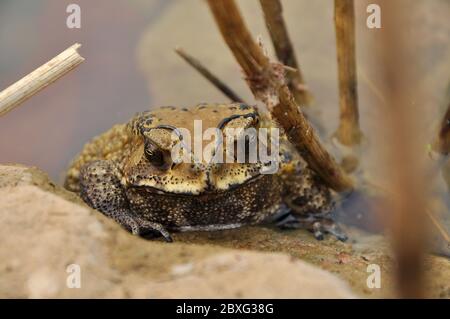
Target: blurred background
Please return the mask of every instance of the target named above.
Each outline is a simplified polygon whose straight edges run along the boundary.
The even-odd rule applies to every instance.
[[[243,80],[237,64],[223,41],[203,0],[71,0],[0,0],[0,89],[5,88],[76,42],[83,44],[80,53],[87,59],[81,66],[4,117],[0,118],[0,163],[12,162],[38,166],[50,174],[53,179],[61,182],[65,168],[88,140],[106,130],[116,123],[127,121],[135,112],[162,105],[186,106],[203,102],[219,102],[228,100],[192,69],[172,51],[176,46],[180,46],[200,60],[248,101],[253,100]],[[322,136],[327,142],[338,125],[338,107],[337,72],[332,0],[284,0],[283,4],[287,24],[305,79],[315,98],[315,113],[324,129]],[[406,11],[414,6],[419,14],[413,17],[417,24],[410,31],[418,40],[416,49],[420,54],[419,68],[423,71],[423,85],[427,90],[429,112],[423,115],[430,129],[441,117],[450,71],[450,22],[450,1],[444,0],[410,1],[411,7],[405,7]],[[376,110],[383,98],[378,91],[383,85],[377,73],[377,62],[381,30],[366,28],[366,1],[356,1],[358,70],[361,125],[367,135],[381,128]],[[270,53],[272,49],[258,1],[247,0],[238,2],[253,34],[262,36]],[[81,6],[81,29],[66,28],[66,8],[71,2]],[[368,150],[366,157],[377,156]]]

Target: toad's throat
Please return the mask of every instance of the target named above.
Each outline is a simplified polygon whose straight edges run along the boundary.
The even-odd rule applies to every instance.
[[[260,174],[253,176],[244,182],[237,184],[232,184],[226,189],[221,189],[213,188],[208,182],[208,186],[200,192],[192,192],[188,191],[180,192],[174,192],[161,189],[157,187],[139,184],[139,182],[135,184],[129,185],[133,188],[142,192],[146,192],[150,194],[157,194],[167,196],[172,196],[177,197],[181,196],[190,197],[194,196],[199,197],[208,195],[209,196],[215,194],[222,194],[230,191],[231,190],[235,190],[253,183],[268,175]]]

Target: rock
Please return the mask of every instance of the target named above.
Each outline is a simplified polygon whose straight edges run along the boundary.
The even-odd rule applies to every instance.
[[[195,264],[178,265],[172,268],[173,279],[162,282],[154,282],[145,287],[145,292],[139,297],[150,298],[356,298],[346,283],[328,272],[286,255],[280,254],[270,254],[250,252],[230,252],[212,256]]]
[[[159,274],[158,270],[167,266],[161,266],[161,261],[153,262],[153,272],[144,271],[144,265],[152,267],[151,257],[155,258],[161,254],[163,244],[156,242],[149,242],[130,235],[114,222],[86,206],[74,195],[53,184],[43,172],[37,169],[18,165],[5,165],[0,167],[0,226],[2,230],[0,234],[0,276],[2,283],[0,290],[0,297],[47,298],[86,297],[126,297],[133,288],[133,278],[150,273],[156,278]],[[69,265],[75,265],[80,268],[81,289],[69,289],[66,283],[71,277]],[[171,262],[174,257],[179,261],[180,245],[175,245],[172,250],[172,254],[167,253],[167,261]],[[196,256],[194,248],[184,254],[192,258]]]
[[[324,297],[345,298],[354,297],[347,286],[334,275],[286,255],[232,250],[217,246],[177,243],[169,244],[158,241],[149,241],[130,235],[114,222],[83,204],[73,195],[52,183],[44,173],[37,169],[16,165],[2,165],[0,169],[0,224],[2,231],[0,235],[0,277],[2,281],[0,288],[0,297],[44,298],[97,297],[216,297]],[[68,288],[77,286],[79,278],[80,288]]]
[[[0,255],[1,265],[0,270],[2,281],[0,288],[0,297],[20,297],[43,298],[66,297],[75,296],[80,292],[87,297],[111,296],[111,291],[114,291],[113,278],[117,278],[119,274],[109,266],[107,258],[108,250],[107,242],[109,237],[105,228],[90,210],[32,185],[22,185],[13,187],[4,187],[0,189],[0,223],[2,230],[0,234]],[[82,289],[68,289],[66,282],[68,275],[66,268],[73,263],[80,265],[82,272]],[[19,184],[23,183],[30,176],[25,174]],[[116,296],[124,296],[120,293]]]

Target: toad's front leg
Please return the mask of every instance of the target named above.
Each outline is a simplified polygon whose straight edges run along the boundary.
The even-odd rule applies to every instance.
[[[123,188],[120,182],[121,174],[119,170],[113,162],[105,160],[100,160],[89,163],[83,166],[80,172],[80,194],[83,200],[90,206],[98,210],[107,216],[113,219],[135,235],[146,235],[150,233],[155,233],[163,236],[168,243],[172,241],[170,234],[161,224],[148,221],[138,215],[129,209],[128,201]]]
[[[343,241],[347,240],[347,236],[333,220],[329,216],[334,206],[330,190],[326,187],[310,169],[306,168],[289,176],[285,180],[285,188],[284,201],[290,210],[289,214],[278,220],[277,225],[282,228],[289,229],[307,229],[313,232],[316,239],[321,240],[324,238],[324,234],[328,233]]]
[[[286,215],[277,222],[277,226],[283,229],[306,229],[312,232],[317,240],[323,240],[326,233],[328,233],[334,236],[341,241],[346,241],[348,238],[344,231],[330,218],[319,218],[312,215],[306,217],[302,217],[291,214]]]

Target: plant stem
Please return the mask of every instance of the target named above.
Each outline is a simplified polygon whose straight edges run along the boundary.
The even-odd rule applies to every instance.
[[[335,22],[338,66],[339,91],[340,121],[338,129],[336,133],[337,138],[342,145],[350,146],[359,144],[362,136],[359,124],[358,97],[357,90],[356,56],[355,41],[355,25],[354,0],[335,0]]]
[[[78,54],[77,49],[82,45],[78,44],[75,44],[70,47],[51,60],[24,77],[1,92],[0,93],[0,116],[2,116],[14,109],[32,96],[51,84],[83,62],[85,59]]]
[[[245,103],[245,101],[240,97],[228,86],[222,81],[208,70],[201,62],[185,52],[183,49],[178,47],[174,51],[190,65],[202,75],[219,90],[233,102],[240,102]]]
[[[312,97],[306,87],[301,70],[297,61],[294,49],[288,33],[286,25],[283,16],[283,9],[280,0],[260,0],[260,2],[264,15],[265,20],[277,57],[281,63],[289,67],[293,68],[296,72],[288,72],[286,75],[287,84],[295,99],[298,104],[303,107],[311,104]]]

